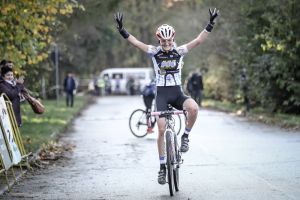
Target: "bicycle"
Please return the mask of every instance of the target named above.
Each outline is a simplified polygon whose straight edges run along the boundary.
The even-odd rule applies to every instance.
[[[175,115],[179,116],[179,114],[184,114],[186,118],[186,113],[188,113],[184,110],[174,110],[171,105],[167,105],[169,109],[166,111],[162,111],[152,112],[148,115],[155,116],[160,116],[165,117],[166,121],[165,129],[166,128],[164,135],[165,135],[165,139],[167,159],[166,166],[167,164],[167,175],[169,188],[170,196],[174,196],[174,190],[179,192],[179,170],[180,166],[183,162],[183,159],[181,158],[181,154],[177,137],[178,134],[173,134],[175,133],[174,129],[175,123],[175,121],[173,117]]]
[[[137,109],[132,112],[129,118],[129,127],[133,135],[139,138],[145,137],[148,133],[147,134],[148,122],[148,117],[150,118],[151,122],[150,126],[148,127],[154,128],[156,123],[156,117],[147,115],[152,111],[154,111],[154,107],[152,104],[152,108],[149,111],[141,109]],[[180,134],[181,128],[182,128],[182,124],[181,119],[179,115],[177,115],[176,122],[175,132],[178,134],[176,135]]]

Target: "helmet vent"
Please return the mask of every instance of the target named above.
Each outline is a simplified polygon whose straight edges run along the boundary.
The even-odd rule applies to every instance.
[[[163,32],[165,31],[161,31],[163,37],[166,37],[165,33]]]

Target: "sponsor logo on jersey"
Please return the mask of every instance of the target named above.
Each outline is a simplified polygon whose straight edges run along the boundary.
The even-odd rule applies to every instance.
[[[163,69],[173,69],[177,68],[177,64],[176,60],[166,60],[165,62],[165,60],[161,62],[160,68]]]

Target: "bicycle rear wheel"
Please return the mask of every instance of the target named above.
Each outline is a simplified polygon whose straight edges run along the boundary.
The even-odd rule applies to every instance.
[[[168,182],[170,194],[170,196],[173,196],[174,194],[174,185],[175,187],[174,180],[174,169],[173,165],[174,157],[174,148],[173,150],[174,145],[172,145],[172,133],[170,131],[166,131],[166,145],[167,163],[167,170]]]
[[[147,127],[148,129],[147,120],[147,116],[146,111],[145,111],[141,109],[135,109],[130,116],[129,121],[129,127],[133,135],[140,138],[143,137],[145,137],[147,134]]]

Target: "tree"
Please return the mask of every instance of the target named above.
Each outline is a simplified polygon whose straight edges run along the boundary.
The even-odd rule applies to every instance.
[[[0,57],[3,59],[12,60],[15,64],[17,73],[24,73],[34,78],[41,72],[47,72],[48,65],[39,66],[38,64],[45,61],[48,57],[50,44],[55,41],[53,36],[62,28],[62,23],[59,16],[70,16],[73,12],[74,7],[83,9],[83,7],[73,0],[41,1],[37,0],[27,1],[22,1],[2,0],[0,3],[1,7],[0,16]]]
[[[268,108],[273,112],[280,111],[287,112],[300,113],[300,63],[300,59],[299,55],[300,49],[300,44],[298,40],[300,33],[299,23],[300,15],[298,11],[300,6],[295,0],[288,0],[283,4],[278,0],[270,0],[266,3],[265,1],[255,1],[255,3],[251,1],[246,2],[243,6],[244,19],[246,19],[244,25],[236,32],[239,38],[240,44],[244,47],[244,51],[239,51],[237,56],[241,58],[239,62],[248,68],[251,88],[251,92],[252,100],[256,98],[256,103]]]

